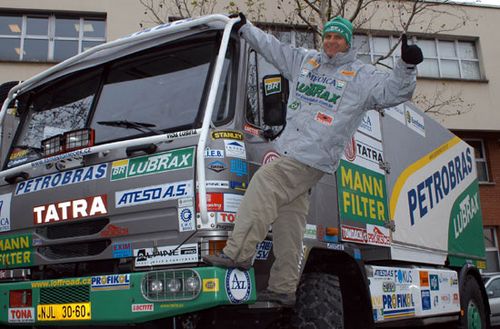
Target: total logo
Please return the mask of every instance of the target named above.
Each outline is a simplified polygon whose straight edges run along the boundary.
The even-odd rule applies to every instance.
[[[229,269],[226,273],[225,280],[225,284],[226,292],[227,296],[232,304],[240,304],[245,302],[249,300],[251,292],[251,282],[250,277],[247,271],[241,271],[237,269]]]

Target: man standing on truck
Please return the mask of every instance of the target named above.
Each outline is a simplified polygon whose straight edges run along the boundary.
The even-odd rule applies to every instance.
[[[293,47],[280,41],[247,22],[245,16],[239,13],[240,21],[234,25],[243,38],[269,62],[276,66],[290,82],[290,94],[288,103],[286,128],[276,142],[276,147],[281,157],[261,167],[254,175],[239,208],[234,229],[222,254],[202,257],[206,263],[217,266],[247,270],[251,267],[257,244],[265,239],[270,225],[273,225],[274,262],[271,271],[267,289],[258,294],[258,300],[275,302],[285,305],[293,305],[299,280],[299,267],[302,250],[302,244],[309,204],[309,191],[325,173],[334,174],[346,144],[358,128],[366,111],[391,107],[411,99],[416,83],[416,65],[424,60],[419,46],[407,44],[406,34],[402,36],[401,57],[391,72],[381,71],[356,59],[356,54],[352,47],[353,26],[350,21],[342,17],[335,17],[323,26],[323,46],[321,51]]]

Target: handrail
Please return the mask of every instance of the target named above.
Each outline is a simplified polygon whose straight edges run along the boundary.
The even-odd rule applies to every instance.
[[[230,33],[234,24],[240,20],[239,18],[231,19],[227,17],[228,22],[224,29],[223,37],[221,42],[213,75],[201,130],[198,146],[196,151],[197,163],[197,174],[199,190],[199,203],[200,217],[202,224],[208,224],[208,219],[206,188],[205,167],[204,163],[205,159],[204,157],[207,137],[210,126],[218,88],[223,67],[224,61],[228,46]]]

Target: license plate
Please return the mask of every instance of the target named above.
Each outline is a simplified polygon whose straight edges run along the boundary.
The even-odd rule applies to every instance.
[[[58,321],[81,320],[91,320],[91,303],[72,303],[70,304],[45,304],[37,306],[37,321]]]

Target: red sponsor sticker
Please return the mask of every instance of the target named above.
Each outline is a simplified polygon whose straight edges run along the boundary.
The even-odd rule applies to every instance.
[[[317,121],[325,125],[330,126],[333,124],[333,117],[327,114],[318,111],[316,114],[315,119]]]
[[[121,227],[111,224],[107,226],[100,234],[101,237],[114,237],[128,235],[128,228]]]
[[[352,137],[351,142],[346,145],[344,152],[345,157],[348,161],[353,162],[356,158],[356,142],[354,137]]]
[[[132,312],[150,312],[154,311],[154,304],[150,303],[152,304],[132,304]]]
[[[260,130],[248,124],[245,124],[244,127],[244,131],[250,134],[255,136],[259,136],[260,134]]]
[[[367,241],[367,234],[366,230],[362,228],[349,226],[345,225],[342,225],[341,229],[342,233],[342,240],[346,241],[350,241],[362,243],[366,243]]]
[[[375,225],[368,224],[367,227],[367,243],[377,245],[390,246],[391,242],[389,230],[386,228]]]
[[[224,198],[223,193],[207,193],[207,211],[216,212],[220,212],[224,210]],[[199,207],[199,195],[196,199],[196,208],[199,213]]]
[[[99,195],[97,196],[93,196],[80,199],[70,200],[49,204],[37,206],[33,208],[34,224],[36,225],[52,223],[68,220],[80,219],[98,216],[107,214],[107,195]]]
[[[217,215],[217,222],[220,223],[234,223],[236,219],[236,215],[235,213],[219,212]]]
[[[262,162],[263,165],[271,162],[275,160],[281,156],[276,152],[274,151],[268,151],[264,156]]]

